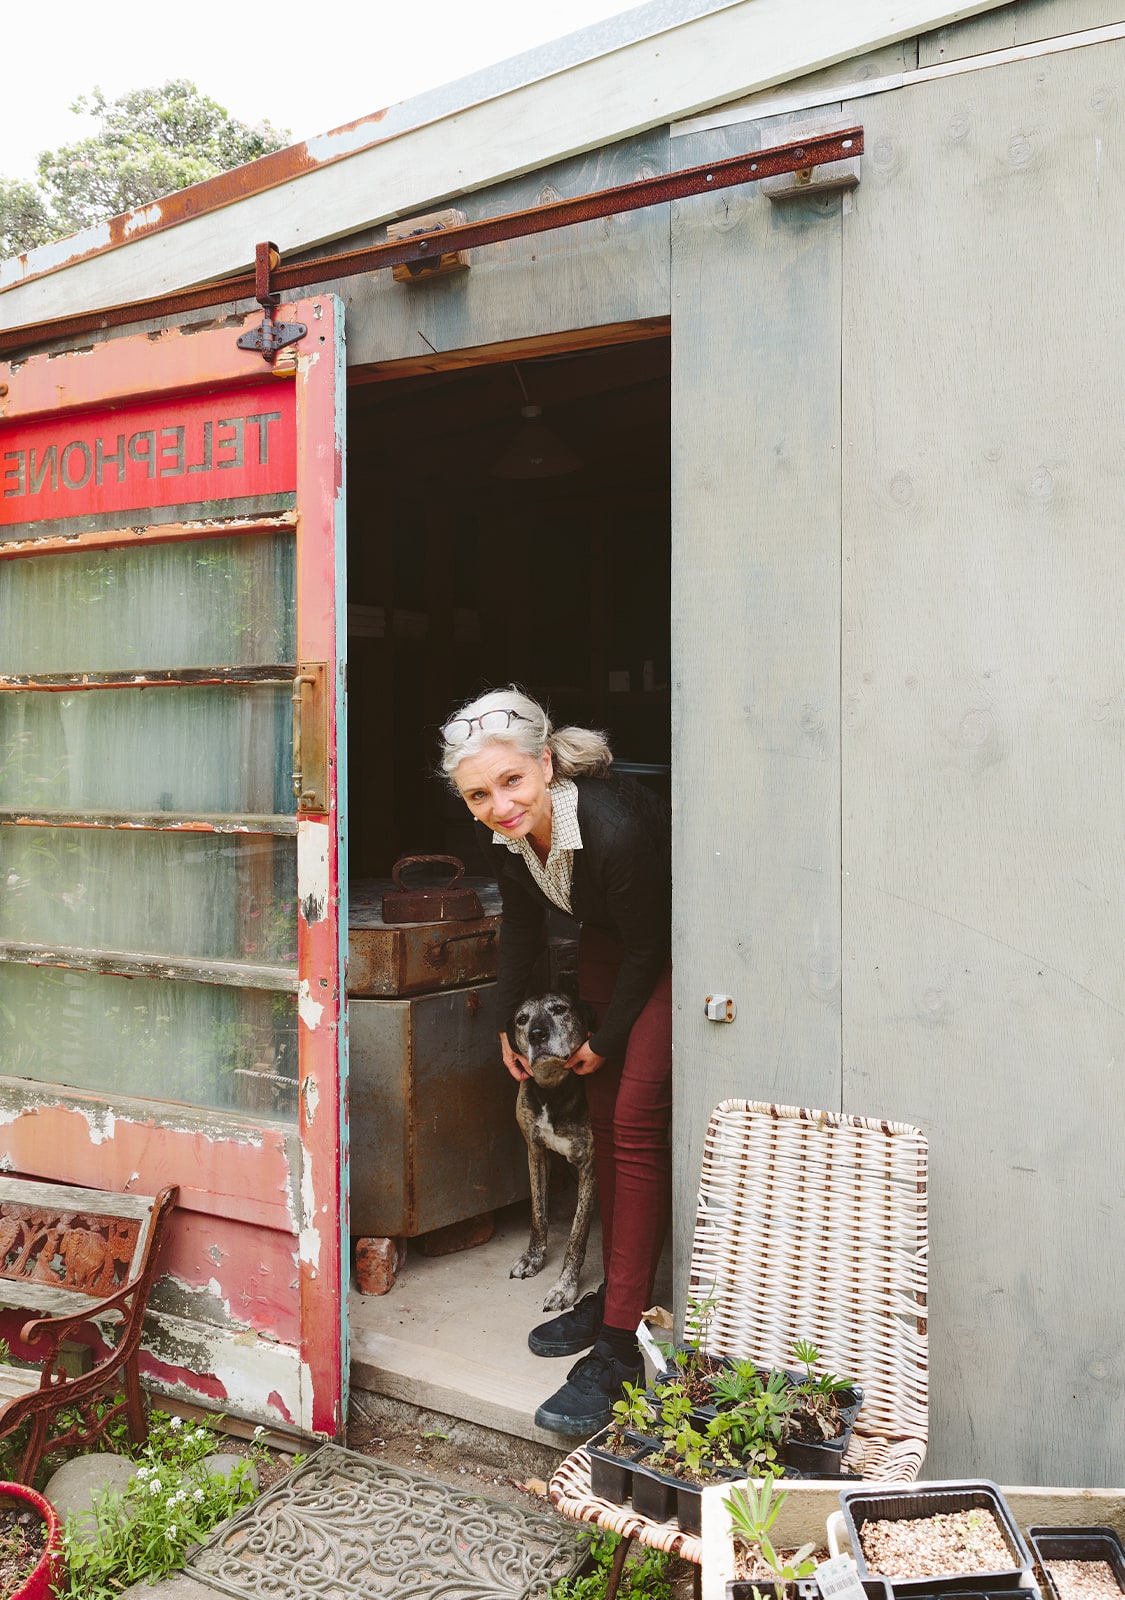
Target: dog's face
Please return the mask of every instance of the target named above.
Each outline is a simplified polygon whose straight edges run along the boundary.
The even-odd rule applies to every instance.
[[[510,1035],[515,1051],[527,1059],[534,1079],[544,1089],[556,1087],[565,1075],[566,1063],[586,1039],[597,1023],[596,1011],[590,1004],[563,994],[550,993],[525,1000],[515,1014]]]

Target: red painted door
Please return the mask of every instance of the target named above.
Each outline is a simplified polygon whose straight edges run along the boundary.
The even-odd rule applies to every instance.
[[[238,346],[239,324],[114,338],[82,352],[0,365],[0,1168],[32,1178],[149,1193],[175,1182],[181,1197],[147,1329],[147,1371],[153,1384],[247,1417],[336,1436],[346,1405],[346,1152],[341,825],[344,664],[342,309],[327,295],[277,312],[309,330],[271,366]]]

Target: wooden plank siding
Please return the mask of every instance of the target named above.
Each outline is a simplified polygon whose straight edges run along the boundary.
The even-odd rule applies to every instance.
[[[844,233],[842,726],[844,1098],[848,1110],[918,1122],[931,1137],[931,1448],[927,1476],[984,1473],[999,1481],[1109,1485],[1123,1481],[1118,1419],[1125,1399],[1125,1348],[1113,1268],[1125,1220],[1117,1114],[1125,1046],[1120,797],[1125,787],[1125,677],[1119,643],[1125,556],[1122,541],[1120,249],[1125,193],[1120,123],[1109,84],[1123,81],[1125,43],[1112,43],[924,85],[843,109],[865,123],[868,155]],[[1039,21],[1071,25],[1074,7],[1060,5]]]
[[[921,36],[918,41],[918,67],[927,67],[981,53],[1030,43],[1125,20],[1124,0],[1015,0],[1010,3],[971,19],[947,24]]]
[[[799,199],[775,210],[754,188],[691,200],[677,207],[672,229],[672,615],[674,866],[674,1123],[677,1304],[683,1301],[705,1126],[713,1106],[729,1095],[837,1108],[840,1101],[839,976],[839,438],[841,199],[838,194]],[[688,165],[764,144],[751,124],[678,140],[677,160]],[[717,991],[733,995],[739,1012],[731,1026],[705,1020],[704,997]]]

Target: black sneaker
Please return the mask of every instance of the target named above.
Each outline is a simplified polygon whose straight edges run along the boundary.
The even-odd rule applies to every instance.
[[[611,1420],[613,1403],[621,1398],[623,1382],[639,1382],[643,1373],[643,1363],[639,1354],[634,1362],[621,1361],[614,1356],[608,1345],[600,1341],[570,1370],[566,1383],[536,1410],[534,1421],[540,1427],[551,1432],[565,1435],[589,1437]]]
[[[597,1290],[586,1295],[564,1313],[534,1328],[528,1335],[528,1345],[535,1354],[546,1357],[556,1357],[572,1355],[592,1346],[600,1334],[604,1319],[606,1286],[604,1282]]]

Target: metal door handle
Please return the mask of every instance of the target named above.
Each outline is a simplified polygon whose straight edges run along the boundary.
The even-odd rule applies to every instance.
[[[298,812],[322,812],[328,809],[327,779],[328,765],[328,714],[326,688],[327,664],[322,662],[300,663],[300,669],[294,678],[291,697],[292,719],[292,781]],[[305,685],[309,686],[309,706],[312,740],[304,739]]]

